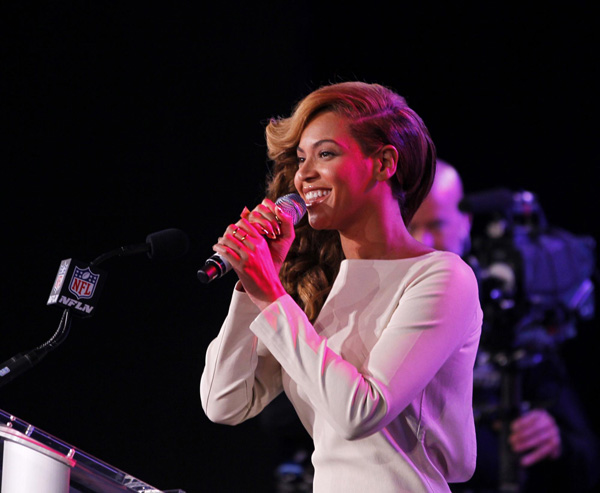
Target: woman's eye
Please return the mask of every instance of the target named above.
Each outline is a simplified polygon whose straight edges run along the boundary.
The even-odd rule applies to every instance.
[[[334,153],[330,151],[321,151],[319,154],[320,157],[323,158],[328,158],[334,156]]]
[[[304,163],[304,162],[306,158],[298,156],[297,159],[297,163],[300,164]]]

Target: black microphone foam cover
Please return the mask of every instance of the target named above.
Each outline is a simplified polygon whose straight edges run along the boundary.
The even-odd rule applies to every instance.
[[[148,254],[149,258],[158,260],[174,258],[184,255],[189,250],[189,237],[182,231],[176,228],[172,228],[149,234],[146,239],[146,243],[149,247]]]

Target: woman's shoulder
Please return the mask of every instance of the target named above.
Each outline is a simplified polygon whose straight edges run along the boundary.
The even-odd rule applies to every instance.
[[[378,279],[391,277],[407,281],[441,275],[452,278],[465,278],[466,282],[474,281],[475,277],[471,267],[459,256],[451,252],[434,250],[422,254],[409,257],[394,259],[344,259],[340,268],[340,273],[343,278],[356,276],[365,280],[369,273],[376,274]]]
[[[415,264],[428,265],[436,265],[460,268],[462,266],[467,266],[466,262],[458,255],[452,252],[438,250],[434,250],[427,253],[413,258]]]
[[[362,277],[377,273],[379,277],[385,278],[389,276],[397,277],[419,277],[424,274],[430,275],[436,273],[466,278],[467,282],[476,281],[474,272],[470,265],[458,255],[449,251],[431,250],[424,253],[402,258],[390,259],[344,259],[341,263],[338,277],[344,278],[357,276]]]
[[[344,259],[341,264],[342,268],[359,269],[364,268],[386,270],[398,268],[407,269],[416,267],[419,268],[434,266],[452,268],[452,267],[460,269],[464,266],[469,267],[459,256],[453,253],[444,251],[432,250],[422,254],[407,257],[392,259]]]
[[[424,275],[427,277],[434,275],[442,275],[447,278],[451,279],[455,282],[470,283],[477,285],[477,281],[473,269],[458,255],[452,252],[435,250],[424,255],[412,258],[412,264],[409,270],[416,276],[420,276]]]
[[[388,260],[384,260],[376,261],[375,265],[383,268],[387,268],[395,266],[404,267],[428,268],[433,267],[461,270],[465,268],[471,270],[467,263],[458,255],[452,252],[436,250],[432,250],[421,254],[403,258]]]

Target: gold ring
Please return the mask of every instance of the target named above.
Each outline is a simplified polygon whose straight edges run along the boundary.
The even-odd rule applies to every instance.
[[[247,236],[247,232],[246,234],[243,235],[245,236],[239,237],[236,234],[236,232],[241,228],[237,227],[232,231],[232,236],[234,237],[238,240],[242,242],[244,241]]]

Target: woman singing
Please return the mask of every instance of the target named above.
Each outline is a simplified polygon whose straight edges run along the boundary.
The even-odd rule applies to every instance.
[[[213,249],[231,263],[239,278],[224,325],[208,349],[200,387],[203,409],[211,421],[234,425],[256,415],[284,390],[314,442],[314,493],[448,492],[448,483],[465,481],[473,474],[476,452],[472,402],[472,372],[483,320],[474,273],[456,254],[432,250],[411,238],[406,227],[430,188],[435,172],[436,149],[422,120],[399,95],[379,85],[351,81],[322,87],[300,101],[290,118],[272,120],[266,130],[269,156],[275,164],[265,200],[252,211],[244,209],[238,222],[229,226]],[[273,203],[277,197],[296,191],[304,198],[309,216],[294,228],[291,217]]]

